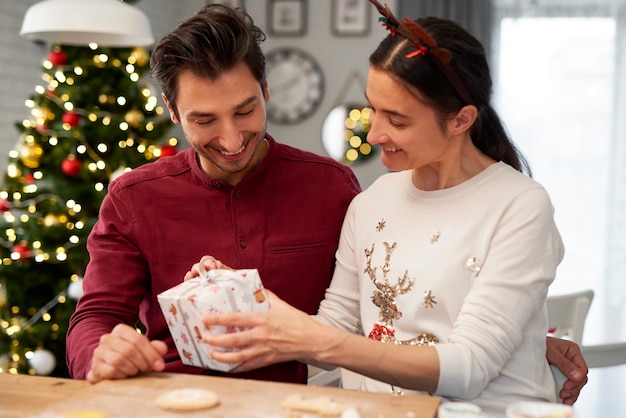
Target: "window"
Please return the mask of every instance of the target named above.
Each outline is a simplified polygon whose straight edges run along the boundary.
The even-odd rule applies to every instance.
[[[607,310],[611,298],[607,291],[610,228],[614,225],[611,218],[611,200],[614,184],[612,171],[615,137],[616,20],[610,17],[522,17],[504,17],[500,22],[495,104],[515,142],[529,161],[535,179],[547,188],[555,208],[555,218],[565,244],[565,255],[550,293],[555,295],[592,287],[596,293],[585,329],[585,342],[598,343],[623,339],[623,321]],[[621,239],[626,240],[626,230]]]

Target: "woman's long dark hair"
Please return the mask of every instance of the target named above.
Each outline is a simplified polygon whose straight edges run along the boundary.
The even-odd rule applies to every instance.
[[[418,90],[422,99],[436,110],[440,117],[442,125],[451,116],[455,115],[464,105],[473,104],[478,108],[478,116],[470,131],[471,138],[475,146],[484,153],[497,161],[502,161],[521,172],[531,175],[531,170],[525,158],[513,143],[500,118],[489,102],[492,92],[492,80],[484,48],[476,38],[456,23],[450,20],[433,17],[428,17],[415,20],[434,40],[439,48],[447,49],[452,54],[452,60],[448,64],[463,84],[470,96],[471,103],[465,103],[449,79],[432,56],[428,54],[417,55],[407,58],[416,48],[414,44],[403,36],[388,35],[369,58],[372,67],[391,73],[402,82]]]

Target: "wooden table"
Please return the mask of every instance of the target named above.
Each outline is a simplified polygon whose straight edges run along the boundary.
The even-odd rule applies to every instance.
[[[290,395],[299,394],[308,399],[327,396],[336,402],[358,406],[362,418],[436,418],[440,397],[410,396],[394,397],[389,394],[371,393],[328,387],[310,386],[230,378],[162,373],[153,373],[134,378],[112,381],[105,381],[92,385],[84,381],[45,377],[0,373],[0,417],[38,418],[44,412],[71,413],[83,412],[82,418],[107,418],[130,417],[134,418],[197,417],[210,417],[247,418],[262,417],[285,418],[289,417],[312,418],[320,416],[316,414],[287,410],[280,407],[281,402]],[[188,387],[211,389],[220,397],[220,405],[212,409],[193,412],[174,412],[162,410],[155,405],[155,399],[161,394],[169,390]]]

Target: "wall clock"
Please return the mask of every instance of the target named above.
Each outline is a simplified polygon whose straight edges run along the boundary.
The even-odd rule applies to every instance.
[[[321,103],[324,91],[324,79],[322,69],[314,57],[302,50],[291,47],[285,47],[272,50],[266,54],[266,70],[271,99],[266,103],[267,116],[270,121],[281,124],[293,124],[303,121],[314,113]]]

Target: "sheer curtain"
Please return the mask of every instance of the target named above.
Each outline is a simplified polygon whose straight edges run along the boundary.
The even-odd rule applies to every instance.
[[[616,67],[615,86],[615,111],[614,124],[612,172],[611,199],[609,203],[609,216],[610,220],[608,241],[607,266],[607,285],[608,303],[612,309],[609,314],[614,313],[616,318],[622,323],[621,340],[626,339],[626,5],[622,0],[620,6],[615,5],[612,10],[617,23],[616,40],[616,54],[615,63]]]
[[[596,292],[585,328],[584,345],[626,340],[626,83],[626,2],[622,0],[496,0],[494,4],[493,45],[493,60],[497,75],[496,104],[514,139],[528,158],[536,178],[548,189],[555,206],[557,221],[565,243],[566,255],[550,293],[558,294],[590,288]]]

